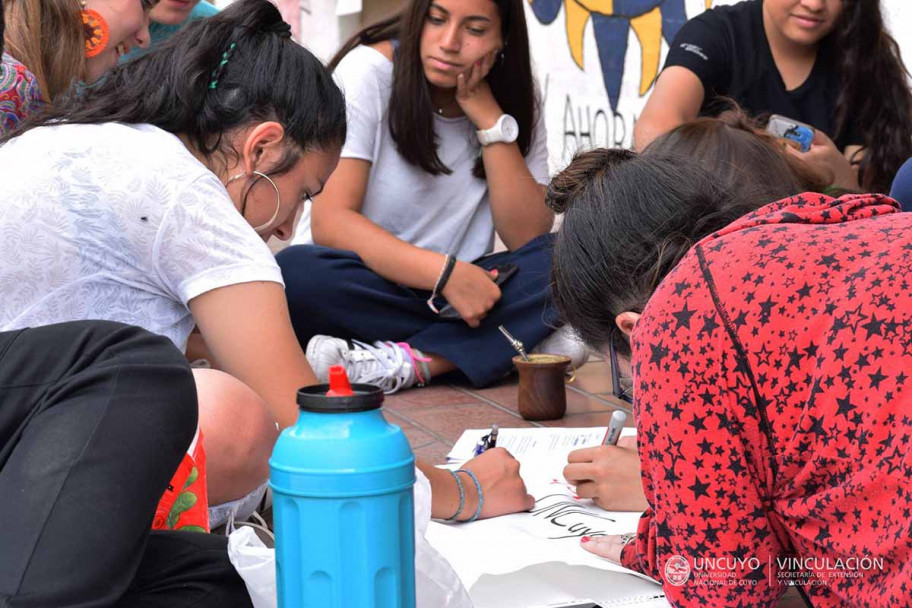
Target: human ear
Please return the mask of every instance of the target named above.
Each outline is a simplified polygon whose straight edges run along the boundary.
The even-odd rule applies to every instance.
[[[635,326],[641,315],[637,312],[627,311],[620,314],[616,317],[616,323],[618,327],[625,336],[630,337]]]
[[[281,124],[274,121],[268,121],[249,127],[241,149],[243,163],[247,174],[257,171],[267,172],[265,169],[276,164],[282,156],[284,143],[284,129]]]

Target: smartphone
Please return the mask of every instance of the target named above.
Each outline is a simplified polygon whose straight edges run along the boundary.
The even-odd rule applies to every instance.
[[[766,130],[774,136],[783,140],[792,145],[802,152],[806,152],[810,150],[815,134],[815,128],[795,120],[779,115],[771,116]]]
[[[493,282],[500,287],[504,284],[518,271],[518,267],[513,264],[505,264],[495,267],[492,270],[496,269],[498,273],[496,277]],[[461,318],[458,312],[448,303],[440,311],[438,316],[443,319],[452,320]]]

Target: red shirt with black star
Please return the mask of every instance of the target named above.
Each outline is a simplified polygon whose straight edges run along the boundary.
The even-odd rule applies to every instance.
[[[899,213],[896,201],[876,194],[838,198],[806,194],[765,206],[699,242],[663,281],[646,307],[632,335],[637,424],[644,488],[650,507],[640,521],[637,540],[623,549],[622,564],[662,581],[667,598],[676,606],[773,606],[790,581],[797,581],[814,606],[912,606],[912,285],[912,213]]]

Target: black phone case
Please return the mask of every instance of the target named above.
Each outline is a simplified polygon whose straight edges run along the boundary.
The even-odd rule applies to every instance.
[[[494,267],[498,271],[498,275],[493,282],[500,287],[508,281],[518,271],[518,267],[513,264],[506,264]],[[461,318],[458,312],[448,303],[445,307],[440,310],[439,317],[446,320],[460,320]]]

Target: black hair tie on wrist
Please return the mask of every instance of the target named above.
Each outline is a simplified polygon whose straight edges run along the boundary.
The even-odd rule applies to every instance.
[[[447,254],[443,268],[437,280],[433,290],[427,302],[428,307],[436,314],[439,314],[439,311],[434,303],[434,299],[442,292],[452,274],[457,260],[452,254]]]

